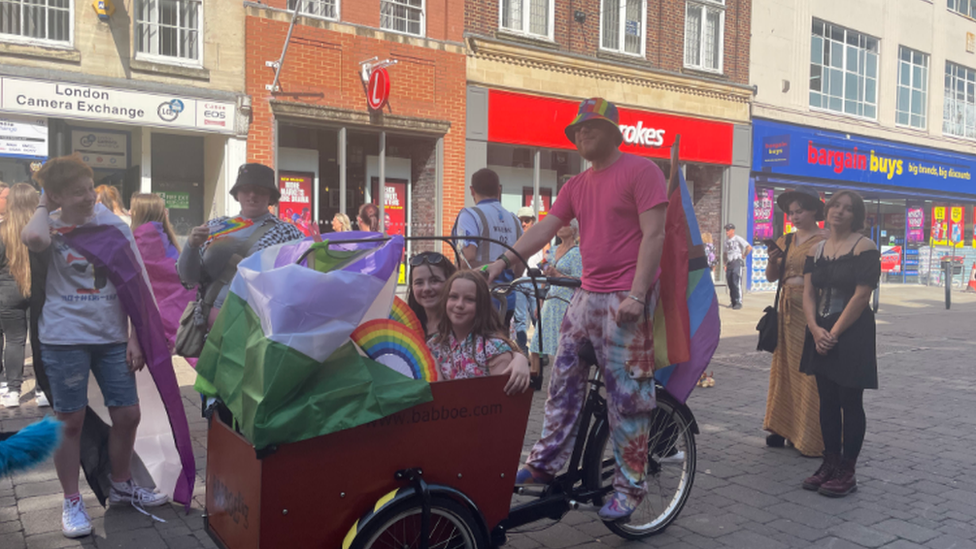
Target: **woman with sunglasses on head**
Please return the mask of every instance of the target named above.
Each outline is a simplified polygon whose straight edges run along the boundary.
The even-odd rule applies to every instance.
[[[457,271],[456,267],[442,254],[435,252],[422,252],[410,258],[408,304],[421,322],[425,332],[425,338],[436,333],[440,317],[438,305],[445,282]]]
[[[866,215],[863,199],[853,191],[836,192],[826,205],[826,218],[830,226],[830,236],[810,251],[806,259],[803,307],[807,322],[806,338],[800,363],[800,371],[815,377],[819,394],[820,424],[824,446],[824,460],[817,472],[802,483],[803,488],[831,497],[842,497],[856,490],[855,465],[865,436],[866,420],[863,405],[863,389],[877,389],[876,323],[868,302],[881,277],[880,253],[872,240],[861,235]]]

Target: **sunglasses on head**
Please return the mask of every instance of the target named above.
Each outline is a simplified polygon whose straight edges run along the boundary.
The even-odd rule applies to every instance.
[[[447,260],[445,256],[436,252],[423,252],[416,255],[411,258],[409,263],[413,267],[419,266],[426,262],[427,264],[435,265]]]

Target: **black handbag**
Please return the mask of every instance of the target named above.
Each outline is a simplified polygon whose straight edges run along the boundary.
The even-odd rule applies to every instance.
[[[764,314],[759,321],[756,328],[759,333],[759,337],[757,347],[757,351],[765,351],[773,353],[777,347],[779,322],[777,310],[783,281],[783,274],[781,271],[777,289],[774,305],[765,307]],[[786,236],[786,248],[783,254],[784,264],[794,235],[791,233]]]

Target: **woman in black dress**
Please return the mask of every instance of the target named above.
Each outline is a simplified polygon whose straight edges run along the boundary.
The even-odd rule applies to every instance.
[[[803,488],[833,497],[842,497],[856,490],[855,465],[865,434],[865,415],[863,407],[863,390],[877,388],[876,329],[873,311],[868,306],[872,291],[876,288],[880,277],[880,254],[872,240],[859,234],[864,225],[865,207],[862,198],[852,191],[839,191],[826,204],[826,218],[830,226],[830,238],[812,248],[805,265],[804,309],[808,326],[800,368],[801,372],[816,377],[820,402],[820,421],[825,450],[823,463],[814,475],[803,481]]]

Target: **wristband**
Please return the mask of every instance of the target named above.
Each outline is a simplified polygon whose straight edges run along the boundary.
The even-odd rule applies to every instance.
[[[501,258],[498,258],[505,262],[506,268],[511,268],[512,266],[511,260],[507,257],[507,255],[503,253],[500,257]]]
[[[645,301],[642,300],[636,296],[632,294],[628,294],[627,298],[631,299],[641,304],[642,305],[646,305]]]
[[[35,209],[36,210],[42,208],[48,209],[48,208],[46,204],[38,204]]]

